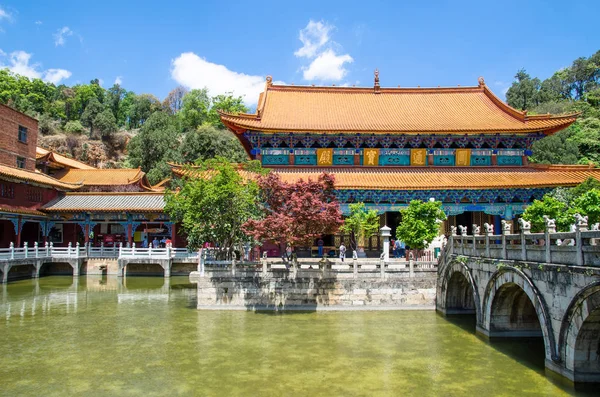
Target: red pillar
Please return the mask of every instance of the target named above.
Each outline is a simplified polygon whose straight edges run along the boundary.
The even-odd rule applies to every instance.
[[[174,223],[172,223],[171,230],[171,236],[172,246],[174,247],[178,246],[176,244],[176,224]]]
[[[127,226],[127,234],[128,242],[129,246],[131,246],[133,241],[133,233],[132,226],[133,225],[129,224]]]
[[[21,243],[21,236],[23,224],[22,221],[22,217],[18,215],[17,237],[16,235],[16,247],[20,247]]]
[[[89,224],[86,224],[84,230],[84,239],[86,247],[89,241],[89,236],[90,232],[89,228]]]

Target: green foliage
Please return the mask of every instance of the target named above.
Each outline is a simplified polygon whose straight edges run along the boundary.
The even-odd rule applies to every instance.
[[[107,108],[98,114],[94,120],[94,124],[96,128],[100,133],[102,138],[108,137],[114,133],[117,129],[116,119],[111,109]]]
[[[143,171],[148,173],[148,177],[151,183],[156,183],[169,175],[170,170],[165,161],[181,161],[181,157],[179,153],[180,137],[176,122],[173,118],[166,113],[162,112],[154,112],[144,124],[138,134],[132,138],[128,146],[129,158],[129,163],[134,167],[141,167]]]
[[[522,218],[530,222],[532,232],[543,232],[545,229],[545,222],[543,218],[544,215],[556,220],[556,226],[559,231],[568,231],[570,226],[573,222],[573,216],[567,210],[568,207],[566,203],[560,201],[549,195],[545,195],[543,200],[536,200],[530,205],[526,209],[522,216]]]
[[[207,121],[209,106],[210,108],[210,98],[207,89],[193,89],[183,96],[181,109],[178,114],[181,119],[183,128],[186,129],[195,129]]]
[[[589,225],[600,222],[600,190],[596,189],[592,189],[577,197],[573,202],[573,208],[569,211],[575,212],[588,216],[588,221]]]
[[[530,158],[531,161],[535,163],[548,164],[577,164],[580,158],[580,153],[577,144],[569,140],[569,131],[560,131],[560,132],[537,141],[533,144],[532,149],[533,154]]]
[[[442,203],[439,201],[431,201],[423,202],[419,200],[412,200],[407,208],[401,210],[402,220],[396,231],[396,238],[402,241],[412,249],[421,249],[425,248],[438,236],[439,228],[439,222],[446,219],[446,215],[442,208]]]
[[[223,130],[225,127],[221,122],[218,111],[222,111],[227,113],[234,114],[244,113],[248,112],[248,108],[243,103],[242,97],[234,97],[231,93],[226,95],[218,95],[212,98],[212,105],[208,113],[207,118],[208,123]]]
[[[600,181],[594,178],[590,178],[573,188],[569,190],[570,195],[568,201],[575,200],[586,193],[594,189],[600,190]]]
[[[259,189],[255,181],[243,179],[231,163],[226,158],[219,157],[199,163],[202,173],[202,177],[188,179],[179,192],[168,191],[165,197],[166,201],[165,212],[169,214],[172,220],[181,223],[181,228],[187,235],[188,245],[194,248],[200,248],[204,242],[209,242],[223,249],[232,248],[248,239],[240,227],[249,219],[256,219],[261,215],[258,204],[259,194]]]
[[[214,126],[205,124],[192,131],[187,132],[184,137],[181,145],[180,150],[183,161],[188,162],[194,162],[220,156],[228,159],[232,162],[242,162],[247,160],[248,156],[238,139],[233,136],[229,131],[216,129]]]
[[[524,69],[519,70],[515,76],[516,81],[512,83],[512,85],[508,90],[506,94],[507,103],[512,107],[523,110],[531,108],[539,104],[540,101],[539,92],[541,84],[540,80],[537,78],[532,79],[529,74],[528,75]]]
[[[81,121],[83,125],[90,128],[90,137],[94,137],[94,129],[96,117],[103,111],[103,107],[101,103],[95,98],[97,97],[92,97],[89,101],[81,117]]]
[[[376,210],[370,209],[372,210],[367,209],[364,203],[360,202],[358,203],[350,204],[350,215],[344,219],[344,223],[340,228],[340,230],[346,233],[350,233],[352,237],[352,249],[356,249],[359,245],[364,244],[364,239],[376,233],[379,228],[379,216]]]
[[[77,120],[75,121],[71,121],[67,122],[63,128],[65,132],[72,134],[80,134],[84,131],[84,127],[81,123],[81,122]]]

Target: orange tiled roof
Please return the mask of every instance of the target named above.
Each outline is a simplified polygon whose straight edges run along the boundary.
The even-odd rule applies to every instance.
[[[375,133],[405,133],[409,134],[426,133],[523,133],[540,131],[551,133],[565,128],[576,120],[578,114],[563,116],[530,116],[508,106],[492,93],[481,79],[479,86],[450,88],[383,88],[325,87],[273,85],[269,76],[265,90],[260,96],[256,114],[236,115],[221,113],[221,119],[226,126],[238,134],[248,130],[255,130],[267,132],[316,132],[331,133],[352,132]]]
[[[7,179],[18,182],[23,181],[29,182],[45,186],[48,186],[64,190],[74,190],[80,188],[81,184],[76,182],[62,181],[39,172],[34,172],[23,169],[16,168],[0,165],[0,177],[4,177],[1,179]]]
[[[100,186],[107,185],[127,185],[135,183],[139,181],[145,177],[145,173],[138,168],[134,169],[71,169],[66,171],[59,179],[64,182],[77,183],[81,183],[84,185]]]
[[[44,149],[40,147],[36,147],[36,160],[41,161],[46,161],[58,164],[68,168],[83,169],[97,169],[94,167],[89,165],[82,162],[78,161],[48,150]]]
[[[525,167],[375,167],[371,168],[355,167],[332,167],[328,168],[314,167],[283,167],[270,169],[280,175],[282,181],[292,183],[302,179],[317,179],[322,172],[327,172],[335,175],[335,184],[337,189],[405,190],[477,189],[553,187],[565,187],[574,186],[584,181],[590,177],[600,180],[600,169],[583,166],[541,165],[532,165]],[[173,174],[181,176],[188,175],[193,171],[179,166],[172,165]],[[244,177],[252,177],[248,172],[241,171]]]
[[[41,216],[45,218],[46,214],[36,210],[23,207],[0,206],[0,212],[21,215],[26,215]]]

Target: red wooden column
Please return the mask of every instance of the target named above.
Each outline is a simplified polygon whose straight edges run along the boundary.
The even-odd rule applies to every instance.
[[[21,245],[21,237],[23,225],[22,216],[18,216],[17,234],[16,239],[16,247],[20,247]]]
[[[133,238],[133,232],[131,223],[128,223],[127,228],[127,237],[129,246],[132,246]]]
[[[84,229],[84,238],[85,244],[87,247],[89,240],[89,236],[90,232],[89,227],[90,226],[87,222]]]
[[[176,242],[176,224],[174,223],[172,223],[171,228],[171,237],[172,245],[173,247],[177,247]]]

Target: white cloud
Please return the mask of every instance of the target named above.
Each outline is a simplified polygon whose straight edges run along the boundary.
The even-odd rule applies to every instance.
[[[237,96],[242,96],[246,104],[253,105],[257,103],[259,94],[264,90],[265,82],[265,76],[250,75],[229,70],[226,66],[210,62],[191,52],[187,52],[180,55],[171,62],[171,77],[178,83],[190,89],[200,89],[206,87],[212,95],[231,93]]]
[[[30,78],[40,78],[48,82],[56,84],[65,79],[67,79],[73,74],[69,71],[64,69],[55,69],[40,70],[40,65],[36,63],[30,64],[32,54],[24,51],[14,51],[9,56],[9,64],[7,65],[0,64],[0,68],[8,68],[13,73],[21,75]]]
[[[321,21],[316,22],[312,20],[310,20],[305,28],[300,30],[299,37],[300,40],[304,45],[294,53],[295,56],[300,57],[305,57],[310,58],[314,57],[317,53],[330,39],[329,34],[334,27]]]
[[[122,76],[117,76],[115,79],[114,84],[121,85],[122,85]]]
[[[53,34],[55,46],[63,46],[66,42],[66,37],[73,35],[72,31],[68,26],[64,26],[64,27],[60,29],[55,33]]]
[[[353,58],[349,54],[337,55],[332,49],[328,49],[317,56],[308,67],[303,68],[303,76],[305,80],[336,81],[342,80],[346,76],[348,72],[344,65],[344,64],[353,62]]]
[[[42,25],[42,21],[38,20],[35,22],[35,25]]]
[[[7,11],[4,9],[0,7],[0,20],[10,20],[12,19],[12,15]]]
[[[57,84],[64,79],[68,79],[72,74],[70,71],[64,69],[48,69],[42,74],[44,75],[43,80],[55,84]]]
[[[1,48],[0,51],[0,56],[6,56],[7,55],[6,52],[4,52]]]

